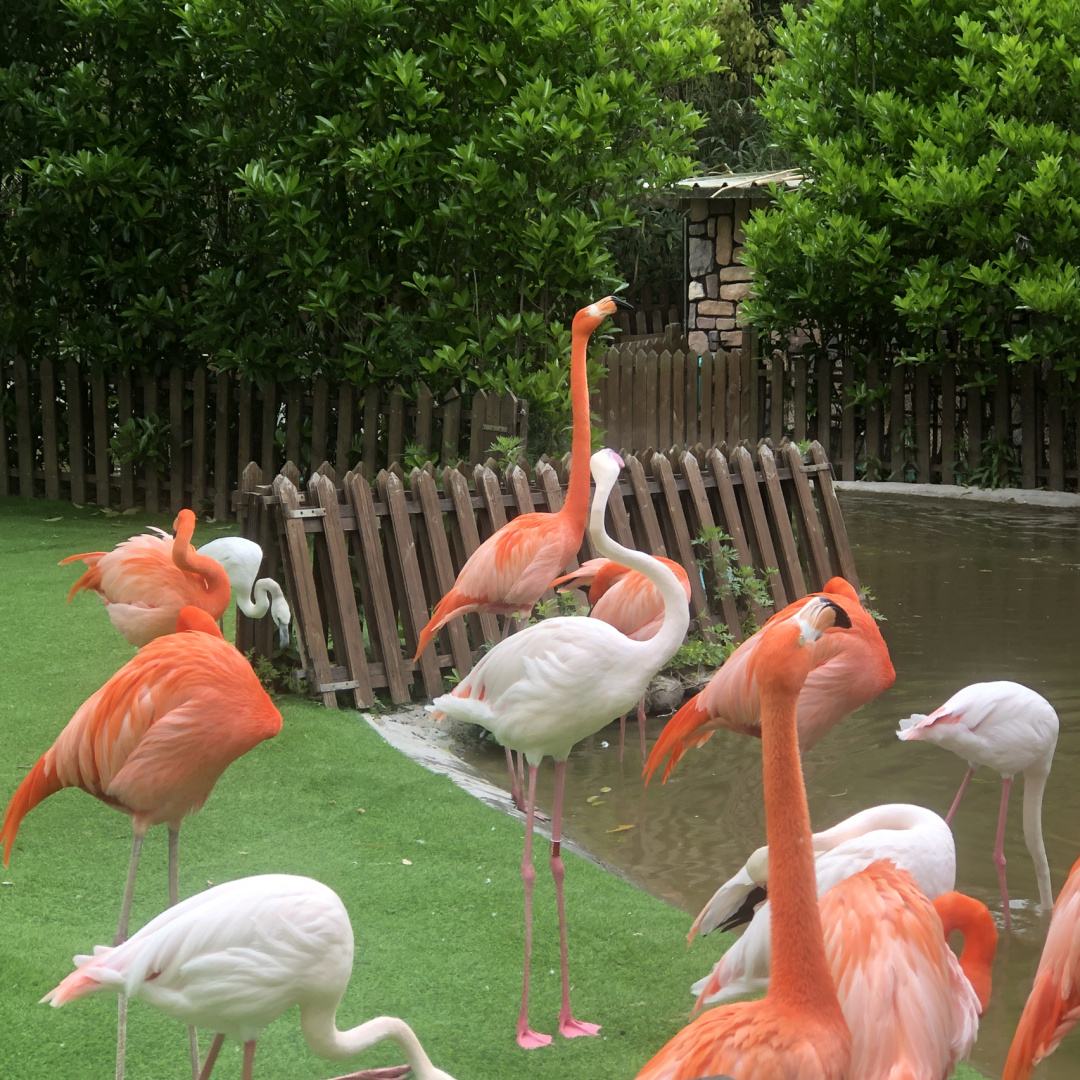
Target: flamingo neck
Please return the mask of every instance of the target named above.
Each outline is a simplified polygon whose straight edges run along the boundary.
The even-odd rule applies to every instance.
[[[796,719],[797,690],[774,688],[763,679],[760,685],[763,779],[769,866],[769,899],[771,907],[771,943],[772,965],[769,996],[807,1009],[839,1012],[835,988],[827,965],[817,892],[809,813],[800,760]]]
[[[575,326],[572,332],[571,369],[572,441],[569,484],[565,503],[561,511],[572,524],[580,537],[584,532],[587,513],[590,483],[591,432],[589,395],[587,377],[587,347],[593,328],[587,324],[581,327]]]
[[[175,565],[181,570],[202,576],[207,593],[205,608],[212,611],[217,615],[222,614],[227,606],[231,595],[231,583],[222,565],[216,560],[195,551],[191,544],[193,526],[179,528],[172,547],[172,558]]]
[[[589,535],[598,553],[614,562],[642,573],[657,589],[663,602],[664,610],[663,619],[658,631],[646,641],[637,642],[650,657],[657,658],[657,670],[683,643],[689,624],[689,606],[683,586],[671,570],[652,555],[622,546],[605,532],[605,513],[610,494],[618,479],[614,471],[610,477],[604,476],[597,484],[589,520]]]
[[[259,619],[266,615],[272,600],[272,594],[271,585],[277,586],[273,579],[263,578],[255,582],[250,595],[239,589],[235,594],[237,605],[246,617],[252,619]]]
[[[404,1053],[415,1080],[422,1080],[439,1074],[412,1029],[403,1021],[394,1017],[378,1017],[345,1031],[339,1030],[336,1025],[336,1004],[319,1003],[306,1005],[301,1011],[302,1028],[308,1047],[317,1055],[331,1060],[353,1056],[388,1038],[397,1043]]]
[[[992,970],[997,944],[997,930],[989,911],[983,903],[961,893],[951,892],[935,898],[932,903],[941,920],[946,940],[954,931],[963,935],[963,945],[959,958],[960,966],[979,999],[981,1012],[985,1010],[991,996]]]
[[[1024,773],[1023,819],[1023,831],[1026,845],[1033,861],[1037,880],[1040,906],[1048,912],[1052,909],[1054,901],[1052,885],[1041,825],[1042,802],[1049,771],[1049,764],[1033,767]]]

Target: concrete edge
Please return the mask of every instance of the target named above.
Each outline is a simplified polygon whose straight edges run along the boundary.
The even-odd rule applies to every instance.
[[[835,481],[834,486],[839,492],[872,493],[894,495],[906,495],[974,502],[1035,506],[1060,509],[1080,509],[1080,493],[1008,488],[990,489],[953,485],[893,482],[853,481]]]

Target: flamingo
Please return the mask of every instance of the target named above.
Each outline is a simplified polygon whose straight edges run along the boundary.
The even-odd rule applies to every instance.
[[[480,545],[467,559],[450,590],[441,598],[418,637],[414,661],[423,653],[441,627],[452,619],[469,612],[480,611],[511,615],[528,615],[550,583],[578,553],[583,540],[589,496],[589,462],[591,447],[590,407],[587,380],[587,345],[594,330],[619,308],[632,309],[632,305],[618,297],[608,296],[576,312],[572,325],[571,368],[570,376],[573,425],[569,482],[565,501],[559,512],[519,514]],[[505,751],[513,801],[519,810],[525,810],[518,773],[508,747]]]
[[[1080,858],[1073,865],[1056,902],[1031,993],[1026,1002],[1008,1053],[1002,1080],[1027,1080],[1038,1063],[1052,1053],[1080,1018]]]
[[[532,849],[537,770],[545,756],[553,757],[555,782],[550,866],[555,886],[559,926],[562,1000],[557,1029],[566,1038],[595,1035],[599,1026],[573,1018],[570,1004],[567,933],[560,838],[567,759],[573,746],[634,706],[653,676],[681,645],[689,623],[689,613],[682,587],[673,573],[652,556],[620,546],[604,532],[604,510],[623,463],[616,452],[602,449],[590,459],[596,486],[589,523],[590,538],[599,553],[642,573],[653,582],[664,602],[664,619],[658,631],[647,641],[635,641],[599,619],[565,617],[548,619],[500,641],[450,693],[437,697],[430,708],[436,714],[479,725],[491,731],[502,744],[523,754],[529,766],[522,876],[524,888],[524,960],[523,989],[516,1034],[518,1044],[527,1050],[549,1044],[551,1037],[528,1027],[528,1007],[534,874]]]
[[[131,855],[114,943],[125,941],[140,853],[147,830],[158,823],[168,824],[168,875],[170,902],[175,904],[179,897],[178,842],[182,818],[200,808],[227,766],[265,739],[279,733],[283,719],[244,657],[224,640],[212,616],[200,608],[185,605],[176,618],[176,632],[150,641],[82,705],[54,742],[24,777],[7,807],[0,833],[5,868],[8,864],[23,817],[41,801],[66,787],[77,787],[131,817],[133,833]],[[118,1029],[117,1078],[122,1080],[126,1016],[122,997]]]
[[[993,858],[996,866],[1007,932],[1011,923],[1004,850],[1004,835],[1013,776],[1020,771],[1024,776],[1023,827],[1025,842],[1035,867],[1040,905],[1047,912],[1053,905],[1053,894],[1041,823],[1042,800],[1053,759],[1059,728],[1057,713],[1044,697],[1027,687],[1009,680],[970,684],[956,693],[930,715],[915,714],[900,721],[897,736],[903,741],[924,741],[942,746],[968,761],[968,768],[945,819],[950,825],[977,766],[987,765],[1002,776],[1002,790]]]
[[[174,520],[175,539],[161,535],[141,534],[122,542],[109,552],[88,552],[65,557],[59,565],[80,561],[88,567],[68,592],[68,601],[83,589],[95,592],[102,598],[113,626],[132,644],[139,647],[156,638],[174,632],[180,608],[191,605],[205,610],[215,619],[222,617],[230,597],[230,581],[223,567],[214,559],[194,552],[190,545],[196,521],[193,511],[183,508]]]
[[[291,616],[290,607],[278,582],[270,577],[257,578],[264,558],[262,548],[255,542],[240,536],[225,536],[209,542],[198,549],[199,555],[211,558],[221,564],[229,578],[237,606],[250,619],[260,619],[269,612],[278,633],[278,645],[284,649],[289,643]]]
[[[590,617],[601,619],[635,640],[646,640],[658,630],[663,620],[663,600],[651,582],[643,575],[606,559],[596,558],[583,563],[579,569],[554,580],[550,587],[589,585]],[[672,571],[683,586],[688,603],[691,596],[689,578],[685,569],[680,563],[662,556],[655,557]],[[645,703],[643,698],[637,705],[637,718],[642,760],[646,758]],[[624,715],[620,720],[619,760],[623,759],[626,719]]]
[[[771,854],[770,897],[772,908],[772,979],[764,999],[725,1005],[702,1013],[673,1038],[639,1071],[638,1080],[697,1080],[725,1075],[743,1080],[845,1080],[850,1076],[851,1036],[843,1016],[827,962],[815,878],[809,814],[798,746],[797,701],[810,672],[844,647],[844,638],[854,631],[845,607],[820,595],[766,626],[748,665],[759,692],[762,739],[762,765],[767,837]]]
[[[774,614],[763,628],[739,645],[700,692],[683,705],[667,723],[650,754],[643,771],[647,782],[666,759],[662,780],[665,781],[688,747],[703,745],[719,727],[759,736],[758,705],[759,693],[753,676],[756,669],[753,659],[770,624],[786,621],[807,604],[823,597],[842,607],[852,624],[853,632],[844,636],[833,657],[810,674],[799,697],[797,714],[800,746],[805,751],[841,720],[888,689],[895,680],[895,672],[885,643],[872,616],[863,607],[854,588],[843,578],[833,577],[820,592],[810,594]]]
[[[829,829],[812,835],[818,896],[822,896],[839,883],[883,858],[911,874],[920,891],[931,900],[954,889],[956,861],[953,834],[940,815],[926,808],[908,804],[886,804],[862,810]],[[767,898],[769,870],[768,847],[756,849],[741,869],[718,889],[696,918],[687,937],[691,941],[697,933],[705,935],[717,929],[726,931],[748,922],[744,935],[722,955],[710,973],[690,988],[701,1004],[716,1004],[767,988],[770,962],[770,905]]]
[[[94,992],[112,991],[141,999],[170,1016],[216,1032],[199,1077],[208,1080],[225,1036],[244,1043],[243,1078],[252,1080],[256,1040],[264,1028],[293,1005],[299,1006],[303,1035],[312,1053],[334,1060],[355,1055],[387,1037],[399,1043],[409,1061],[407,1066],[359,1071],[338,1080],[393,1080],[411,1075],[417,1080],[453,1080],[433,1065],[411,1028],[399,1018],[381,1017],[341,1032],[334,1019],[352,973],[354,942],[349,916],[339,896],[326,885],[306,877],[267,873],[217,885],[165,910],[121,945],[111,948],[98,947],[92,956],[75,956],[76,969],[41,999],[56,1008]]]
[[[842,1010],[852,1036],[851,1078],[870,1080],[948,1080],[958,1062],[968,1056],[977,1035],[979,1017],[989,1000],[997,933],[991,914],[983,903],[953,891],[930,902],[911,875],[888,860],[879,860],[831,888],[820,901],[826,953]],[[946,942],[952,931],[962,932],[965,942],[959,961]]]

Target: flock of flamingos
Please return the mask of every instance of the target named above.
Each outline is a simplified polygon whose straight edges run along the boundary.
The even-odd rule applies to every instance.
[[[747,927],[710,973],[693,986],[699,1008],[765,989],[765,997],[702,1010],[639,1071],[638,1080],[945,1080],[971,1049],[989,996],[998,929],[986,905],[955,891],[955,850],[949,825],[975,768],[989,766],[1004,778],[995,848],[1005,930],[1011,925],[1003,842],[1012,777],[1024,774],[1024,837],[1034,860],[1041,908],[1053,911],[1042,958],[1005,1065],[1005,1080],[1025,1079],[1080,1018],[1080,860],[1054,903],[1041,830],[1041,801],[1058,733],[1058,716],[1044,697],[1014,682],[987,682],[965,687],[932,713],[901,720],[898,738],[938,743],[966,760],[968,770],[946,818],[922,807],[894,803],[870,808],[823,832],[812,834],[799,752],[894,682],[895,672],[875,622],[845,579],[838,578],[779,612],[735,651],[706,686],[671,718],[644,763],[646,782],[662,767],[665,780],[684,752],[723,728],[761,737],[767,841],[703,908],[689,934]],[[139,652],[85,702],[15,790],[0,830],[6,866],[24,815],[63,787],[78,787],[132,818],[132,852],[114,944],[87,955],[44,999],[56,1007],[96,991],[119,995],[117,1078],[124,1076],[126,1000],[137,997],[188,1025],[192,1075],[208,1080],[225,1037],[243,1042],[243,1080],[252,1078],[256,1038],[267,1024],[296,1004],[312,1052],[332,1060],[354,1055],[383,1038],[397,1040],[408,1064],[351,1073],[337,1080],[453,1080],[434,1065],[405,1021],[384,1016],[342,1032],[334,1020],[353,968],[353,936],[348,914],[334,891],[310,878],[279,874],[236,879],[179,902],[178,841],[182,818],[200,808],[229,764],[281,728],[282,718],[244,657],[222,637],[218,623],[233,595],[247,614],[270,615],[287,641],[290,609],[273,580],[256,580],[262,552],[248,541],[230,537],[193,549],[194,513],[182,510],[171,535],[156,531],[131,538],[110,551],[70,556],[87,567],[70,592],[97,592],[114,626]],[[515,1039],[524,1050],[543,1047],[552,1036],[530,1026],[529,997],[537,769],[547,755],[555,764],[550,857],[559,921],[562,1002],[556,1025],[564,1038],[596,1035],[600,1026],[574,1017],[571,1007],[561,830],[566,762],[574,744],[638,707],[649,683],[683,641],[689,625],[687,578],[682,567],[617,544],[605,531],[605,507],[623,463],[613,450],[591,453],[585,354],[590,335],[623,301],[610,296],[579,311],[573,322],[570,384],[574,422],[569,489],[560,512],[519,515],[477,548],[418,638],[418,656],[449,620],[472,610],[525,616],[553,583],[590,586],[591,616],[550,618],[502,638],[431,711],[489,729],[505,748],[514,798],[524,810],[524,975]],[[168,825],[170,907],[131,936],[127,932],[141,844],[148,828]],[[580,547],[586,527],[599,558],[564,576]],[[206,1057],[199,1062],[197,1027],[215,1033]],[[964,937],[959,957],[946,942],[954,930]]]

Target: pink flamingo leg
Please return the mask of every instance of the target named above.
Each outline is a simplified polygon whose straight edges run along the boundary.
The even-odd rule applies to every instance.
[[[179,826],[170,825],[168,831],[168,870],[169,900],[170,906],[174,906],[179,900],[178,840],[179,836]],[[197,1080],[200,1074],[198,1041],[196,1029],[190,1024],[187,1029],[192,1076]]]
[[[253,1065],[255,1053],[255,1041],[251,1040],[244,1043],[243,1052],[242,1080],[253,1080]]]
[[[647,758],[646,747],[646,722],[645,703],[644,698],[638,703],[637,716],[640,746],[643,763]]]
[[[1002,792],[993,858],[996,866],[1003,906],[1005,928],[1008,932],[1011,928],[1011,916],[1006,877],[1006,860],[1004,852],[1004,837],[1007,818],[1007,812],[1012,783],[1012,777],[1003,778],[1002,785]]]
[[[526,810],[526,821],[521,873],[524,890],[524,965],[522,998],[517,1027],[516,1040],[523,1049],[533,1049],[548,1045],[551,1041],[551,1036],[534,1031],[528,1027],[528,1003],[532,939],[532,901],[536,874],[532,859],[532,848],[537,772],[537,767],[530,765]]]
[[[561,824],[566,768],[566,761],[554,762],[555,786],[552,816],[552,841],[550,865],[555,886],[560,938],[560,961],[561,967],[562,1001],[559,1017],[559,1033],[566,1038],[596,1035],[600,1029],[599,1025],[577,1020],[572,1016],[570,1002],[570,990],[568,968],[568,939],[564,892],[565,869],[561,856]]]
[[[975,771],[974,767],[969,767],[965,774],[957,793],[946,815],[945,820],[950,826],[962,799],[973,776]]]
[[[114,945],[122,944],[126,939],[134,892],[136,875],[144,837],[144,832],[137,829],[133,832],[132,846],[128,870]],[[117,1016],[117,1031],[115,1080],[124,1080],[125,1071],[127,1006],[127,996],[121,993],[118,997]]]
[[[213,1039],[201,1071],[198,1076],[198,1080],[209,1080],[210,1076],[224,1040],[224,1035],[219,1033]]]
[[[515,756],[509,747],[504,747],[507,768],[510,781],[511,797],[515,806],[519,811],[524,812],[525,808],[518,771],[515,761]]]

